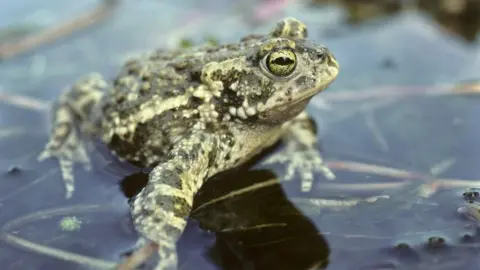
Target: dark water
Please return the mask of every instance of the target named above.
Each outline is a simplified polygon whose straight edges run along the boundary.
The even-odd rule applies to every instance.
[[[282,12],[254,26],[248,18],[258,3],[251,1],[241,4],[234,1],[181,1],[124,1],[111,17],[95,26],[0,63],[0,88],[3,92],[37,98],[47,102],[59,94],[63,87],[86,72],[97,71],[111,77],[127,57],[155,47],[175,46],[182,37],[197,42],[212,34],[220,41],[233,41],[250,32],[265,32],[277,20],[285,15],[297,17],[308,25],[311,38],[323,43],[333,51],[341,65],[341,72],[336,82],[323,95],[331,109],[320,109],[318,99],[311,103],[310,110],[318,125],[322,151],[337,175],[338,181],[328,182],[319,176],[311,192],[301,193],[297,182],[274,183],[284,172],[282,167],[258,164],[235,173],[223,175],[209,181],[197,196],[191,221],[179,243],[181,269],[332,269],[474,269],[479,263],[480,234],[476,233],[476,223],[456,212],[464,203],[461,195],[466,187],[478,187],[480,151],[478,145],[480,102],[477,96],[441,91],[445,84],[456,84],[477,78],[480,67],[480,48],[477,42],[444,30],[426,12],[406,11],[353,25],[346,24],[347,10],[336,6],[310,6],[301,1],[290,2]],[[0,99],[0,260],[3,269],[107,269],[130,251],[138,237],[131,223],[125,190],[144,182],[146,176],[132,167],[114,160],[100,148],[92,153],[95,164],[92,172],[76,170],[77,185],[74,197],[66,201],[57,164],[53,161],[38,163],[35,158],[47,140],[48,120],[45,110],[4,101]],[[84,1],[80,4],[54,1],[40,5],[35,1],[21,6],[0,1],[0,26],[19,27],[26,32],[47,27],[94,7],[96,1]],[[422,192],[435,184],[438,188],[427,197]]]

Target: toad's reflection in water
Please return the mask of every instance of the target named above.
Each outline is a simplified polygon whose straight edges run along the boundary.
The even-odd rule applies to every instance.
[[[197,220],[200,227],[215,234],[215,242],[205,254],[209,254],[207,259],[223,269],[229,270],[246,269],[275,269],[282,270],[325,269],[328,264],[328,258],[330,250],[325,240],[312,222],[295,207],[286,196],[276,177],[270,170],[253,170],[240,172],[236,170],[212,178],[200,191],[195,199],[191,218]],[[186,240],[183,236],[178,246],[180,265],[182,269],[200,269],[198,261],[187,258],[187,250],[182,250],[182,242]],[[137,186],[141,178],[148,176],[140,174],[136,174],[127,178],[123,185],[123,190],[127,196],[131,196],[142,187]]]

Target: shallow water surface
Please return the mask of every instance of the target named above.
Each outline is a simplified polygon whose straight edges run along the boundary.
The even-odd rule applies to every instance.
[[[310,104],[309,110],[317,124],[321,150],[338,179],[330,182],[318,176],[311,192],[301,193],[297,181],[279,182],[284,171],[283,165],[265,165],[260,162],[215,177],[206,183],[197,196],[189,224],[178,245],[181,269],[294,269],[364,270],[371,269],[468,269],[480,263],[478,249],[480,237],[476,222],[458,213],[457,209],[465,204],[462,195],[466,187],[478,187],[480,151],[478,144],[480,101],[474,93],[466,94],[452,87],[478,78],[480,67],[480,48],[477,41],[469,41],[444,30],[425,13],[410,10],[352,25],[346,24],[346,10],[337,6],[312,6],[302,1],[290,1],[277,13],[262,21],[247,20],[259,3],[239,4],[234,1],[207,1],[203,6],[194,1],[123,1],[107,20],[85,30],[0,62],[0,261],[4,269],[108,269],[130,252],[138,237],[131,222],[127,198],[145,183],[147,175],[133,166],[114,160],[102,146],[92,152],[94,167],[90,173],[76,168],[77,185],[74,197],[66,201],[57,163],[53,160],[38,163],[35,159],[47,140],[48,126],[47,104],[68,84],[86,72],[97,71],[111,77],[126,58],[152,48],[173,46],[185,37],[197,43],[212,35],[221,42],[233,41],[250,32],[264,32],[283,16],[294,16],[307,24],[311,38],[329,47],[341,64],[341,72],[336,82]],[[21,7],[0,3],[0,10],[8,8],[18,16],[1,17],[0,26],[17,26],[37,18],[41,29],[94,6],[96,2],[90,1],[80,5],[36,5],[32,4]],[[22,102],[8,98],[2,93],[32,98],[37,102]],[[141,269],[148,269],[156,263],[153,257]],[[37,16],[27,16],[37,9]],[[281,151],[281,143],[273,151]]]

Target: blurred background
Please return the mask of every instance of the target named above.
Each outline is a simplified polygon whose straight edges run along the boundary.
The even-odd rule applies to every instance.
[[[474,0],[181,0],[174,1],[154,0],[12,1],[0,0],[0,263],[4,269],[108,269],[130,253],[138,237],[131,224],[127,196],[146,180],[146,174],[110,158],[101,147],[94,154],[95,168],[91,174],[77,169],[77,194],[70,200],[64,200],[60,176],[55,161],[39,163],[34,159],[47,140],[49,125],[48,109],[52,100],[69,84],[85,73],[99,72],[112,79],[125,60],[157,48],[186,47],[207,42],[221,43],[238,41],[244,35],[269,31],[276,21],[286,16],[296,17],[307,25],[310,38],[329,47],[340,63],[341,71],[336,81],[324,92],[312,100],[309,109],[318,126],[322,150],[329,166],[336,172],[339,181],[327,182],[319,176],[311,193],[300,193],[298,183],[270,183],[284,173],[283,165],[266,165],[258,162],[237,175],[222,176],[209,183],[196,200],[197,208],[179,245],[181,269],[270,269],[301,270],[306,269],[353,270],[474,269],[479,264],[478,200],[480,149],[479,145],[480,85],[480,0]],[[153,258],[140,269],[151,269]]]

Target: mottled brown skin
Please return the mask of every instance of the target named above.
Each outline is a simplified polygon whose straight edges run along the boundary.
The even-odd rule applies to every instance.
[[[40,158],[58,157],[66,185],[67,197],[71,197],[74,187],[72,167],[75,163],[89,164],[88,156],[82,143],[92,137],[101,138],[118,157],[153,169],[149,176],[148,184],[132,201],[132,215],[136,227],[143,237],[158,244],[160,259],[156,269],[175,269],[177,261],[175,248],[176,242],[185,227],[192,205],[194,195],[207,179],[217,173],[242,164],[253,156],[281,139],[287,142],[285,153],[272,156],[269,162],[288,162],[287,179],[298,169],[303,181],[303,189],[309,190],[313,171],[319,171],[329,178],[335,177],[324,164],[315,146],[316,137],[311,128],[310,120],[304,110],[311,97],[327,87],[337,76],[339,67],[333,55],[324,47],[307,40],[307,30],[304,24],[294,18],[286,18],[277,24],[270,34],[262,36],[254,35],[245,37],[238,43],[219,46],[208,46],[165,52],[157,51],[146,57],[132,60],[126,64],[113,82],[109,83],[99,75],[94,74],[86,76],[77,82],[56,101],[53,113],[53,126],[50,140]]]

